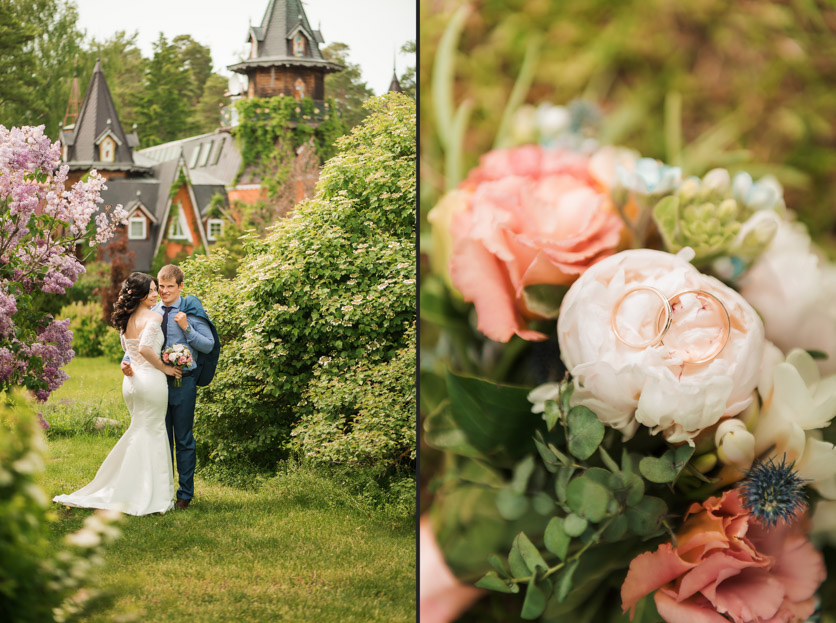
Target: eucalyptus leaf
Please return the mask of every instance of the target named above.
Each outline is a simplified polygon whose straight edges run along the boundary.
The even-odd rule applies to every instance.
[[[500,578],[495,571],[490,571],[475,584],[476,587],[504,593],[519,593],[519,587],[516,583],[506,581]]]
[[[676,471],[672,460],[667,453],[661,457],[654,457],[650,456],[642,458],[639,465],[639,469],[641,473],[648,481],[659,484],[673,482],[676,477]]]
[[[539,430],[534,438],[535,446],[546,468],[549,472],[556,473],[561,463],[560,462],[554,453],[546,444],[543,440]]]
[[[559,420],[561,415],[560,408],[557,402],[552,400],[546,400],[544,404],[544,416],[548,431],[552,431]]]
[[[561,571],[557,579],[556,591],[555,595],[558,602],[564,602],[572,587],[573,577],[580,561],[576,558],[567,563],[565,567]]]
[[[510,571],[512,576],[517,579],[525,578],[531,575],[531,571],[524,560],[518,547],[516,540],[516,538],[509,553],[508,560]]]
[[[561,381],[559,399],[561,412],[567,415],[571,408],[570,404],[572,395],[574,391],[574,385],[566,380]]]
[[[574,513],[570,513],[564,520],[563,524],[563,528],[567,535],[571,537],[577,537],[581,535],[588,526],[588,522],[586,519],[579,516]]]
[[[594,523],[600,522],[606,515],[611,495],[607,488],[584,475],[572,479],[567,488],[567,503],[574,512]]]
[[[560,460],[562,464],[566,465],[570,465],[573,461],[571,461],[567,455],[562,452],[552,443],[548,443],[548,447],[555,455]]]
[[[604,426],[593,412],[584,406],[576,406],[570,410],[567,418],[568,428],[568,448],[571,454],[581,460],[587,460],[595,451],[603,439],[605,432]]]
[[[646,536],[651,534],[658,530],[667,511],[667,505],[662,499],[651,496],[645,496],[639,503],[634,506],[627,509],[625,513],[628,523],[629,529],[635,534],[641,536]]]
[[[633,506],[639,503],[644,496],[645,488],[643,479],[638,474],[624,472],[621,477],[622,485],[621,489],[623,502],[628,506]]]
[[[555,504],[553,498],[544,492],[540,491],[535,494],[531,499],[531,503],[535,511],[539,514],[545,516],[550,516],[555,511]]]
[[[547,597],[536,583],[533,577],[528,584],[525,599],[523,603],[522,610],[520,615],[522,619],[531,620],[538,618],[544,612],[547,601]]]
[[[488,557],[488,561],[491,566],[495,569],[500,578],[509,578],[511,577],[507,569],[501,559],[497,556],[492,554]]]
[[[618,465],[604,448],[602,444],[598,449],[600,455],[603,463],[609,470],[615,474],[620,474],[621,471]]]
[[[527,497],[518,493],[512,489],[508,488],[503,488],[498,493],[496,497],[496,506],[502,518],[511,521],[521,518],[528,511],[529,505]]]
[[[598,467],[592,467],[585,471],[584,476],[589,479],[600,484],[607,489],[610,490],[618,487],[620,483],[620,479],[609,471]]]
[[[535,466],[533,455],[528,455],[515,466],[512,480],[510,485],[512,490],[518,494],[522,494],[525,492],[527,485]]]
[[[556,494],[560,502],[566,502],[567,496],[567,487],[571,478],[575,471],[574,467],[567,466],[559,468],[555,484]]]
[[[539,550],[529,539],[524,532],[520,532],[515,539],[514,543],[514,547],[518,548],[522,557],[528,568],[533,574],[539,566],[544,571],[548,569],[548,565],[543,558]]]
[[[695,451],[695,447],[685,444],[675,449],[673,458],[674,468],[678,476],[685,467]]]
[[[627,518],[623,515],[618,515],[602,533],[602,538],[607,541],[616,542],[622,538],[628,529],[628,523]]]
[[[558,556],[561,560],[565,560],[571,538],[564,530],[564,519],[560,517],[553,517],[547,526],[544,535],[544,544],[547,549]]]

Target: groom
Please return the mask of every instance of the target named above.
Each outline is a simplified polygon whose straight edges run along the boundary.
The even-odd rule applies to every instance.
[[[161,301],[152,309],[163,315],[162,328],[165,339],[164,348],[183,343],[192,351],[193,365],[183,369],[181,387],[176,387],[171,380],[168,384],[168,404],[166,423],[170,445],[176,448],[176,460],[179,482],[175,506],[179,509],[186,509],[194,495],[194,474],[196,462],[196,454],[193,427],[197,384],[206,385],[211,378],[220,348],[216,333],[199,300],[195,296],[180,297],[185,273],[176,265],[166,265],[158,272],[158,289]],[[125,375],[132,375],[130,364],[123,362],[122,368]]]

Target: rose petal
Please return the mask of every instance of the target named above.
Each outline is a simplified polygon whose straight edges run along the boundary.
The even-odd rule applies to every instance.
[[[766,570],[749,568],[742,571],[738,574],[716,585],[707,587],[702,593],[716,606],[718,612],[727,613],[736,621],[750,621],[774,617],[784,600],[785,591],[782,583],[772,576]]]
[[[825,580],[827,573],[822,554],[816,550],[808,540],[801,535],[797,534],[783,541],[783,549],[771,571],[774,576],[779,580],[785,589],[787,598],[794,602],[804,601],[812,597],[821,583]]]
[[[622,608],[625,613],[629,608],[632,617],[635,606],[639,600],[673,580],[696,565],[684,561],[677,555],[670,543],[664,543],[654,552],[646,552],[638,556],[631,561],[627,575],[621,588]]]
[[[527,340],[542,340],[548,337],[541,333],[527,330],[521,315],[516,309],[514,293],[508,278],[503,272],[498,260],[485,249],[479,242],[471,240],[463,240],[454,248],[450,263],[450,275],[454,284],[466,300],[475,304],[478,320],[477,329],[491,339],[500,342],[507,342],[515,334]]]

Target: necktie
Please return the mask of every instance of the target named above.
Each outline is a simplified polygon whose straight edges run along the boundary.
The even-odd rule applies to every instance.
[[[163,306],[164,311],[161,328],[162,328],[162,332],[164,337],[164,342],[163,346],[165,346],[167,339],[167,330],[168,320],[169,314],[172,308],[171,306]]]

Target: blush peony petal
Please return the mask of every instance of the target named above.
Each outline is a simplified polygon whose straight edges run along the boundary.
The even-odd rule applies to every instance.
[[[623,611],[631,610],[631,617],[636,604],[639,600],[660,588],[678,577],[686,571],[694,567],[694,564],[683,561],[677,554],[670,543],[664,543],[654,552],[646,552],[638,556],[631,561],[627,575],[621,589],[622,607]]]
[[[668,623],[728,623],[727,619],[716,612],[710,603],[694,598],[685,601],[679,602],[666,591],[660,590],[655,594],[654,598],[659,615]]]

